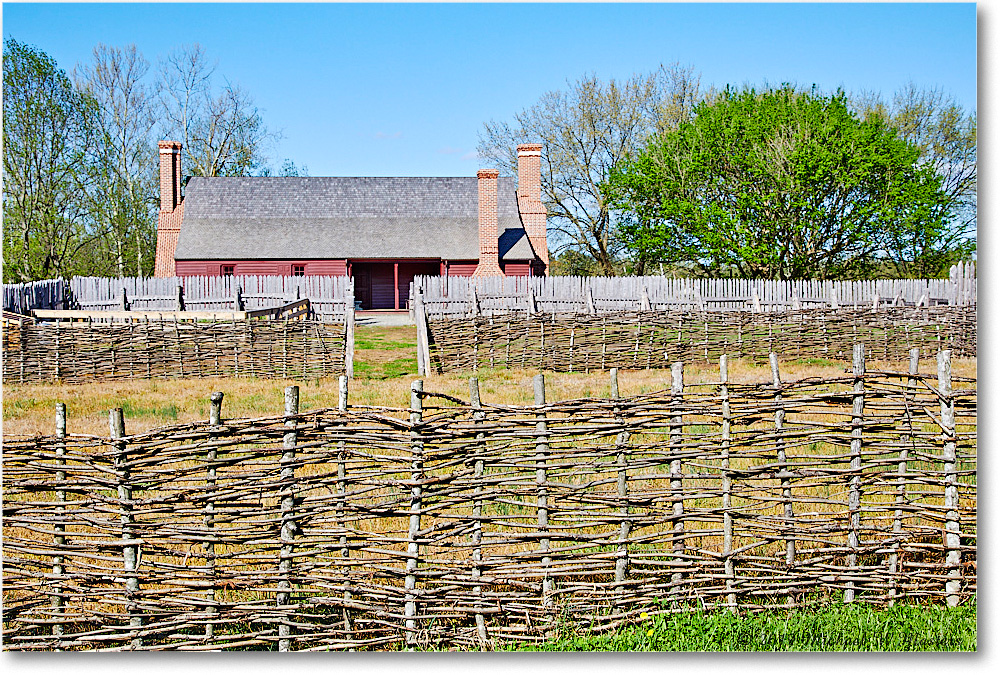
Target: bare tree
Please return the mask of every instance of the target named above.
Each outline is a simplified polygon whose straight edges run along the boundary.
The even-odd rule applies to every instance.
[[[554,252],[572,249],[585,253],[595,260],[604,274],[616,274],[621,244],[601,188],[621,161],[640,148],[651,134],[673,128],[689,117],[694,106],[702,97],[700,78],[692,68],[673,64],[648,75],[636,75],[622,82],[611,79],[605,84],[592,74],[569,84],[567,90],[548,92],[533,106],[514,115],[513,123],[492,121],[486,123],[479,139],[478,155],[505,175],[516,175],[516,144],[529,142],[542,142],[542,198],[547,207]]]
[[[977,112],[965,110],[954,97],[940,88],[922,89],[910,82],[895,93],[891,102],[887,104],[879,93],[864,92],[854,98],[853,106],[863,118],[872,115],[883,118],[896,129],[900,137],[916,146],[919,151],[921,163],[931,166],[942,181],[942,187],[948,201],[942,206],[953,214],[952,243],[964,255],[970,255],[975,248],[977,217]],[[923,254],[927,243],[918,239],[908,239],[889,253],[899,273],[915,258]]]
[[[157,86],[162,120],[162,128],[165,134],[174,136],[182,142],[185,149],[189,149],[191,145],[191,127],[204,105],[211,95],[211,83],[217,64],[209,61],[201,45],[195,44],[174,50],[159,62],[159,81]]]
[[[184,172],[189,175],[208,176],[244,176],[267,171],[267,149],[279,136],[268,130],[251,95],[239,87],[226,81],[218,89],[214,85],[216,65],[209,62],[202,47],[196,44],[175,50],[160,63],[159,102],[166,135],[176,135],[184,145]]]
[[[91,187],[93,213],[100,232],[107,236],[115,269],[120,277],[134,269],[137,276],[148,273],[152,265],[152,248],[155,244],[155,222],[152,209],[152,198],[156,193],[157,156],[154,151],[153,131],[155,124],[152,106],[152,92],[145,80],[150,65],[133,44],[120,48],[100,44],[94,49],[92,62],[77,67],[74,74],[77,86],[97,103],[97,141],[91,152],[94,177]]]

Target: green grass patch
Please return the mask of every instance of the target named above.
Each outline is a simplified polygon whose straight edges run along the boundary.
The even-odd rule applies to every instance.
[[[653,615],[652,609],[634,624],[623,627],[614,633],[595,635],[580,630],[564,629],[559,637],[539,644],[510,644],[502,648],[511,651],[846,651],[873,652],[934,651],[976,651],[977,641],[976,604],[972,603],[955,608],[905,605],[881,609],[862,604],[834,605],[811,610],[771,610],[737,617],[726,611],[698,611]]]
[[[178,420],[178,407],[174,404],[169,404],[162,406],[150,406],[148,407],[136,404],[126,400],[122,405],[124,417],[152,417],[174,421]]]
[[[799,365],[812,366],[833,367],[845,365],[843,361],[834,360],[818,357],[804,357],[792,361],[792,363]]]
[[[356,359],[354,364],[355,376],[367,379],[390,379],[406,375],[417,375],[417,359],[413,358],[399,358],[384,362],[370,363]]]

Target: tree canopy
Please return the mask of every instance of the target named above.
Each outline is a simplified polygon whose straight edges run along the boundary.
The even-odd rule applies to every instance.
[[[862,119],[853,111],[844,92],[825,95],[815,89],[803,91],[788,85],[773,89],[729,88],[696,106],[693,118],[651,138],[644,148],[617,167],[602,189],[615,213],[624,242],[638,269],[656,263],[685,265],[695,274],[781,279],[810,278],[855,278],[869,275],[894,260],[904,273],[938,273],[975,247],[956,216],[956,208],[933,164],[920,161],[920,148],[902,137],[884,116],[869,115]]]
[[[517,175],[516,145],[539,142],[543,145],[541,178],[542,200],[548,211],[550,248],[557,254],[569,249],[590,258],[601,273],[611,275],[617,272],[622,243],[614,227],[601,186],[629,153],[638,150],[652,133],[674,127],[688,116],[701,95],[700,78],[692,68],[674,64],[647,75],[636,75],[624,81],[610,80],[605,82],[592,75],[570,83],[565,91],[549,91],[536,104],[516,114],[512,122],[492,121],[486,123],[480,137],[478,152],[481,159],[506,175]]]
[[[20,282],[80,274],[116,276],[149,274],[153,271],[159,174],[156,140],[177,135],[185,142],[185,172],[196,175],[273,175],[265,149],[277,136],[268,130],[250,95],[233,83],[213,88],[213,70],[199,46],[183,48],[162,60],[156,73],[133,44],[121,48],[98,44],[90,61],[76,66],[71,77],[42,51],[6,38],[3,55],[4,256],[3,281]],[[288,159],[277,172],[287,176],[307,173]]]
[[[94,238],[87,229],[87,203],[82,197],[88,181],[87,154],[95,138],[93,120],[96,110],[94,101],[75,89],[67,75],[43,52],[8,38],[4,43],[3,64],[3,150],[4,182],[3,199],[4,221],[3,231],[4,281],[22,282],[86,271],[79,254]]]

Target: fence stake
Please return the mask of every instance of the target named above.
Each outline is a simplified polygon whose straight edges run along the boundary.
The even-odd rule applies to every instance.
[[[671,419],[669,441],[671,458],[670,465],[670,480],[671,496],[673,501],[672,510],[673,531],[672,548],[676,560],[682,554],[685,546],[683,536],[684,531],[683,516],[682,470],[681,458],[677,456],[681,452],[683,416],[680,409],[683,404],[683,397],[684,381],[683,374],[684,366],[683,362],[674,362],[671,368],[671,384],[672,406],[675,412]],[[672,574],[671,579],[675,582],[681,579],[682,575],[679,571]]]
[[[355,331],[355,321],[356,323],[355,308],[353,302],[349,301],[345,306],[345,373],[348,378],[353,378],[354,374]]]
[[[346,493],[347,489],[346,472],[346,442],[342,439],[338,444],[337,480],[338,504],[337,524],[341,531],[340,542],[341,556],[346,564],[349,557],[348,537],[346,527]],[[343,611],[345,631],[351,632],[352,626],[349,610],[346,605],[352,601],[352,595],[350,575],[351,567],[345,564],[345,589],[343,595],[345,606]],[[338,410],[345,413],[348,406],[349,384],[349,375],[340,375],[339,380],[339,389]],[[348,308],[349,312],[353,313],[353,308]]]
[[[961,564],[959,498],[957,480],[957,446],[955,432],[955,413],[952,386],[952,377],[951,350],[945,350],[938,353],[938,389],[941,395],[940,406],[943,435],[944,504],[946,512],[945,539],[947,578],[945,587],[947,605],[953,607],[959,605],[961,582]]]
[[[294,416],[298,415],[299,403],[299,386],[292,385],[285,388],[285,432],[283,436],[283,450],[280,462],[280,478],[283,485],[281,501],[281,525],[280,536],[282,544],[280,550],[278,592],[276,596],[276,603],[283,612],[289,612],[288,606],[291,602],[291,576],[294,536],[297,526],[294,517],[295,501],[293,480],[294,476],[295,449],[297,440],[296,421]],[[289,651],[291,642],[291,625],[286,615],[278,625],[279,651]]]
[[[215,513],[214,493],[217,485],[217,450],[214,443],[206,453],[208,497],[206,501],[204,521],[207,531],[208,539],[205,545],[207,558],[208,575],[211,581],[211,585],[206,593],[209,619],[205,627],[205,638],[208,642],[214,639],[214,624],[210,618],[218,614],[215,586],[216,572],[215,545],[214,541]],[[210,425],[218,430],[222,423],[222,403],[224,396],[224,392],[215,392],[210,395]],[[217,430],[210,435],[213,439],[219,437]]]
[[[852,404],[851,459],[850,465],[851,473],[848,509],[849,515],[848,547],[850,551],[847,557],[848,576],[853,575],[857,560],[858,541],[860,525],[861,461],[862,435],[864,404],[865,344],[855,344],[853,356],[853,372],[854,380]],[[845,603],[853,602],[855,598],[855,589],[853,580],[848,580],[844,598]]]
[[[548,518],[549,512],[547,500],[547,461],[549,450],[546,416],[544,412],[539,412],[536,416],[536,453],[535,457],[537,496],[537,523],[540,534],[548,534]],[[549,577],[549,568],[551,564],[551,558],[548,554],[551,540],[543,535],[540,539],[541,562],[544,569],[544,574],[542,587],[543,593],[543,607],[547,607],[552,605],[553,580]],[[533,378],[534,396],[534,402],[536,406],[544,406],[546,401],[545,392],[545,381],[544,374],[540,373]]]
[[[133,493],[131,483],[131,471],[128,465],[127,445],[124,440],[125,432],[123,409],[117,408],[110,411],[109,422],[111,436],[115,441],[115,467],[118,478],[118,494],[121,513],[120,517],[122,542],[134,539]],[[142,618],[138,612],[137,597],[139,589],[138,574],[138,546],[123,546],[123,563],[126,588],[126,604],[129,615],[129,624],[132,634],[131,649],[141,649],[142,640],[138,633],[142,626]]]
[[[65,461],[66,448],[65,443],[67,425],[66,404],[59,402],[56,406],[56,436],[59,440],[56,446],[57,467],[56,478],[57,484],[56,497],[59,504],[58,509],[58,516],[54,529],[54,543],[58,552],[65,544],[66,491],[63,486],[66,480]],[[64,601],[62,595],[63,591],[61,580],[64,573],[64,558],[60,553],[53,557],[53,575],[57,580],[53,587],[51,604],[56,618],[61,623],[55,623],[52,630],[53,636],[58,639],[56,651],[61,651],[63,629],[62,622]]]
[[[906,478],[908,459],[908,444],[913,442],[913,423],[911,413],[911,409],[917,381],[915,377],[918,373],[919,363],[919,348],[914,348],[909,351],[909,376],[904,394],[904,401],[907,419],[908,434],[904,434],[901,438],[901,447],[898,468],[898,481],[896,500],[896,507],[892,529],[894,542],[889,560],[890,588],[890,606],[894,605],[897,594],[898,562],[898,554],[901,545],[903,510],[906,499]]]
[[[420,530],[422,501],[423,457],[423,443],[420,439],[420,431],[418,427],[422,421],[422,402],[423,380],[414,380],[411,385],[410,421],[412,426],[411,437],[411,495],[405,581],[404,588],[406,592],[404,614],[405,614],[406,642],[411,648],[416,642],[416,575],[419,551],[418,538]]]
[[[483,455],[485,448],[483,444],[486,435],[482,432],[477,432],[476,436],[474,474],[476,483],[473,494],[473,532],[472,536],[473,546],[473,564],[472,577],[474,581],[478,582],[482,575],[482,509],[484,462]],[[481,422],[485,416],[482,409],[479,381],[476,377],[471,377],[469,381],[470,391],[470,403],[474,411],[473,418],[476,422]],[[478,636],[483,645],[487,645],[488,635],[484,615],[477,612],[475,616]],[[482,608],[482,586],[478,584],[474,586],[477,608]]]
[[[618,474],[617,490],[621,509],[621,520],[619,530],[619,544],[615,567],[615,584],[621,584],[626,579],[629,563],[629,558],[627,541],[630,534],[629,507],[627,485],[627,468],[628,464],[627,445],[630,438],[629,432],[624,429],[624,420],[622,416],[621,409],[616,406],[614,415],[623,427],[616,439]],[[617,367],[610,370],[611,388],[611,398],[616,400],[620,398]],[[624,592],[623,588],[619,585],[618,592]]]
[[[730,612],[735,614],[737,610],[735,587],[735,574],[734,561],[732,556],[733,538],[733,519],[731,509],[732,478],[730,472],[731,409],[729,397],[728,378],[728,356],[724,354],[720,356],[720,392],[723,416],[721,434],[722,476],[723,504],[723,545],[724,567],[726,579],[727,602]]]
[[[425,376],[429,374],[430,365],[429,361],[428,328],[423,293],[421,288],[416,288],[414,292],[415,298],[415,310],[414,312],[417,331],[418,365],[418,374]]]
[[[787,532],[794,525],[794,516],[790,481],[791,473],[788,467],[786,451],[782,436],[785,417],[785,412],[782,400],[782,387],[777,356],[776,352],[770,352],[769,358],[772,374],[772,381],[775,391],[774,401],[775,405],[774,422],[776,451],[782,496],[783,508],[783,530],[785,530],[785,564],[789,567],[794,566],[795,546],[795,538]],[[790,591],[786,604],[794,604],[794,599]]]

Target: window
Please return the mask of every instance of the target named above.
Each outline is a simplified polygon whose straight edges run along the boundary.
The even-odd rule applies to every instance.
[[[292,266],[292,276],[305,276],[305,264],[296,264]]]
[[[235,271],[235,265],[221,265],[221,276],[233,276]]]

